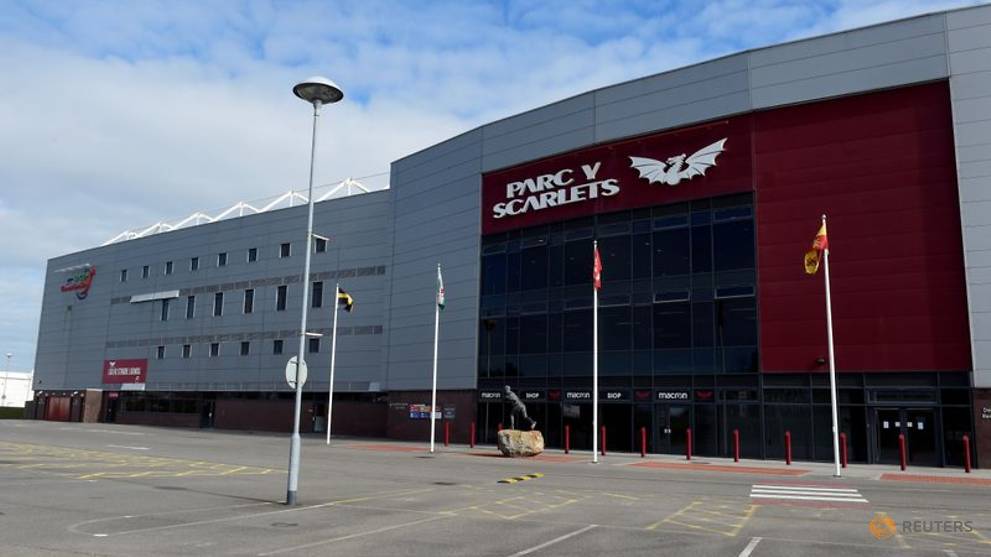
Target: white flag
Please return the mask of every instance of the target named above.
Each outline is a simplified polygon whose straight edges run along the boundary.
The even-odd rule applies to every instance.
[[[436,302],[439,309],[442,310],[445,308],[445,290],[444,288],[440,265],[438,265],[437,272],[438,270],[437,281],[437,289]]]

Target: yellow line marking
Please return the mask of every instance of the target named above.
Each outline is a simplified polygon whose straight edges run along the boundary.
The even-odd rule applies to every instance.
[[[640,500],[639,498],[631,496],[621,494],[605,492],[601,492],[605,495],[618,498],[630,500]]]

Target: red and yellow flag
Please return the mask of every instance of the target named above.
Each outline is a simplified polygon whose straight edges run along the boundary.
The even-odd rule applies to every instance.
[[[823,221],[819,230],[816,235],[812,244],[812,248],[804,254],[804,264],[805,272],[810,275],[814,275],[818,271],[823,250],[828,250],[828,241],[827,230],[825,221]]]
[[[601,289],[601,274],[603,269],[599,253],[597,246],[594,249],[593,277],[593,287],[597,290]]]

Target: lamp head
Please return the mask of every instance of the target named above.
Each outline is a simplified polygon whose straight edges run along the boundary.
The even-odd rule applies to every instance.
[[[343,99],[343,90],[330,80],[321,76],[312,76],[295,85],[293,89],[294,94],[303,100],[313,104],[318,101],[322,104],[330,104],[335,103]]]

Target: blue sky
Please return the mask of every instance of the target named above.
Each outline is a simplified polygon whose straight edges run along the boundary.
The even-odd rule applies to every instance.
[[[13,352],[13,369],[32,369],[44,268],[47,258],[98,245],[124,230],[304,187],[307,172],[310,112],[289,92],[293,83],[312,74],[326,74],[344,87],[347,101],[327,110],[317,168],[318,183],[387,172],[391,161],[483,123],[594,88],[746,49],[976,3],[962,0],[798,1],[770,0],[661,1],[407,2],[69,1],[28,2],[5,0],[0,7],[0,198],[0,353]]]

